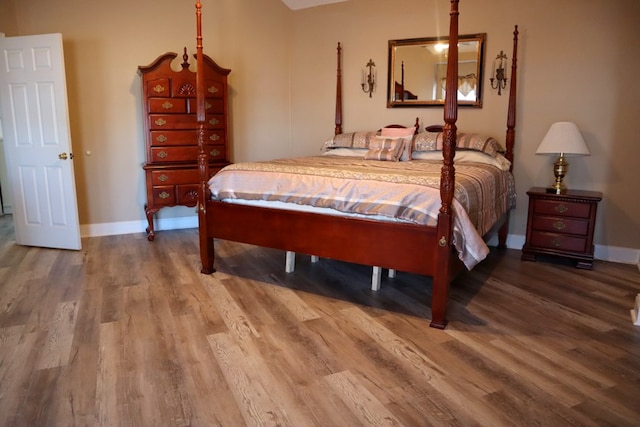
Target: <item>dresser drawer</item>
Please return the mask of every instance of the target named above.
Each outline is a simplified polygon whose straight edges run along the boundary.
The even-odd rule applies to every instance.
[[[165,163],[182,162],[197,159],[199,152],[198,146],[179,146],[175,147],[152,147],[151,151],[152,163]],[[207,149],[210,161],[217,160],[224,160],[226,157],[225,145],[215,145],[207,144]]]
[[[177,200],[179,205],[194,206],[197,204],[198,196],[198,184],[186,184],[182,185],[176,185],[176,194]]]
[[[532,247],[543,248],[552,250],[573,252],[578,253],[585,253],[589,252],[587,245],[587,239],[580,237],[561,234],[548,233],[537,231],[533,231],[531,234],[531,240],[530,244]]]
[[[205,112],[217,113],[224,114],[224,103],[223,99],[215,99],[207,98],[205,101]],[[193,113],[197,113],[197,100],[194,98],[190,98],[188,101],[189,112]]]
[[[183,184],[191,184],[199,182],[199,169],[184,169],[182,170],[151,171],[152,186]]]
[[[186,99],[176,98],[149,98],[149,113],[187,113],[187,104]]]
[[[147,88],[147,97],[153,97],[170,96],[170,82],[169,78],[159,78],[157,79],[151,79],[146,82]]]
[[[151,131],[150,134],[151,146],[154,147],[189,145],[197,146],[198,142],[198,130],[184,130],[176,131],[168,130],[166,131]],[[205,144],[224,144],[224,131],[217,129],[205,129],[204,140]]]
[[[532,220],[532,225],[534,230],[546,231],[551,232],[584,236],[588,235],[589,227],[589,220],[583,220],[559,217],[536,216]]]
[[[165,129],[180,130],[198,129],[197,115],[193,114],[149,114],[149,130],[163,130]],[[212,114],[206,116],[206,120],[204,123],[205,128],[212,129],[224,129],[225,125],[223,114]]]
[[[535,200],[534,210],[534,214],[557,216],[581,218],[590,219],[591,205],[592,204],[567,201],[541,200]]]
[[[155,186],[152,188],[153,202],[155,205],[164,206],[170,206],[175,205],[175,186]]]

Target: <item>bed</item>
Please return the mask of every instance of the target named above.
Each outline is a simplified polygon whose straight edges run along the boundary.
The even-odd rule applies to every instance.
[[[359,158],[334,154],[233,165],[210,177],[204,141],[204,84],[197,69],[197,118],[200,125],[198,135],[200,149],[198,159],[200,177],[198,208],[201,273],[214,274],[214,239],[222,239],[332,259],[431,276],[431,327],[445,329],[449,285],[459,272],[472,267],[483,258],[482,254],[467,257],[460,252],[461,240],[468,240],[462,229],[471,225],[480,240],[473,238],[475,244],[483,245],[482,237],[498,233],[500,247],[505,247],[510,207],[513,208],[514,192],[499,204],[505,206],[489,221],[482,222],[481,230],[476,229],[478,221],[465,222],[462,217],[475,215],[466,211],[469,202],[460,188],[464,180],[476,181],[476,175],[455,164],[456,144],[470,140],[457,133],[457,78],[458,0],[451,0],[450,21],[450,47],[444,110],[444,125],[426,130],[422,144],[433,144],[439,160],[413,159],[406,161],[381,161],[414,154],[405,136],[393,138],[395,128],[400,135],[402,126],[385,126],[388,135],[371,135],[370,144],[364,143],[370,158]],[[504,168],[511,175],[515,134],[515,114],[517,39],[517,26],[515,26],[506,138],[502,153],[509,164]],[[358,139],[352,134],[347,137],[342,133],[341,47],[338,43],[334,142]],[[378,187],[386,180],[384,197],[371,192],[368,197],[382,200],[382,206],[359,202],[359,187]],[[316,185],[328,179],[331,187],[346,187],[351,198],[345,201],[343,195],[332,196]],[[197,57],[202,56],[201,7],[199,0],[196,4],[197,26]],[[300,194],[291,194],[287,182],[306,180]],[[418,193],[431,193],[428,208],[418,207]],[[396,168],[410,166],[410,174],[423,185],[416,187],[406,176],[406,171],[398,173]],[[309,199],[321,200],[320,206],[306,208]],[[389,205],[404,215],[400,218],[385,210]],[[271,188],[281,189],[279,196],[263,194]],[[397,197],[410,200],[398,209]],[[276,181],[266,181],[262,172],[276,177]],[[420,175],[425,164],[429,166],[428,177]],[[495,200],[484,191],[483,197],[470,196],[466,197]],[[355,147],[332,146],[326,149],[351,149]],[[402,195],[398,197],[394,185],[402,187]],[[289,178],[291,174],[302,174],[304,178]],[[409,138],[416,145],[419,134]],[[249,200],[234,200],[245,194]],[[344,209],[331,203],[350,205]],[[347,212],[354,205],[359,207],[353,212]],[[322,192],[323,197],[308,197]],[[475,169],[491,169],[484,165]],[[254,187],[243,187],[248,182]]]

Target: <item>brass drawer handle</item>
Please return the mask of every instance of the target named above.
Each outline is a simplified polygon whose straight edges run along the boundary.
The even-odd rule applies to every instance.
[[[168,176],[165,174],[161,174],[162,175],[159,175],[158,179],[160,180],[158,181],[164,182],[168,180]]]
[[[216,157],[220,155],[222,153],[219,150],[215,149],[210,152],[210,154],[211,156]]]
[[[170,194],[168,192],[164,191],[160,193],[159,196],[162,199],[166,199],[170,197]]]
[[[165,91],[165,87],[161,85],[157,84],[153,89],[155,92],[160,93]]]
[[[162,106],[163,108],[168,110],[169,109],[173,108],[173,104],[171,102],[167,101],[162,104]]]
[[[166,142],[169,139],[164,135],[159,135],[156,137],[156,141],[162,143]]]
[[[558,220],[560,221],[556,221],[553,223],[553,227],[558,230],[563,230],[566,226],[566,224],[562,221]]]
[[[209,123],[214,126],[220,123],[216,118],[212,118],[214,119],[209,120]]]
[[[160,151],[159,153],[158,151],[157,157],[161,158],[162,159],[166,158],[168,155],[168,153],[164,151]]]
[[[218,134],[214,134],[209,137],[209,139],[212,141],[217,141],[221,138],[220,137]]]
[[[166,124],[168,122],[162,118],[157,118],[154,123],[159,126],[162,126]]]
[[[214,94],[218,92],[219,90],[218,88],[214,86],[210,86],[208,89],[208,92]]]
[[[569,208],[567,207],[563,204],[559,204],[554,208],[556,212],[560,213],[564,213],[564,212],[568,211]]]
[[[551,242],[554,247],[560,247],[561,245],[561,239],[559,237],[555,237]]]
[[[207,109],[207,110],[211,108],[212,106],[210,103],[206,102],[205,103],[205,109]]]

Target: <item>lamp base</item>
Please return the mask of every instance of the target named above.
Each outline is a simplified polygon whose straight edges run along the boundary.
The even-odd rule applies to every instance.
[[[546,193],[559,194],[564,194],[568,191],[567,190],[565,187],[559,188],[554,187],[556,186],[551,186],[551,187],[546,188]]]

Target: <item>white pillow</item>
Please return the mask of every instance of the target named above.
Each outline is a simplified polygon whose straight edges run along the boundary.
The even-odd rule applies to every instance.
[[[367,148],[363,149],[353,148],[334,148],[325,150],[322,154],[326,156],[331,155],[347,157],[353,157],[364,158],[365,154],[369,151]]]
[[[454,162],[461,163],[482,163],[492,165],[502,170],[508,171],[512,163],[503,156],[499,154],[494,157],[479,151],[471,150],[457,150],[454,158]],[[442,151],[414,151],[411,156],[415,160],[432,160],[443,161],[443,156]]]

